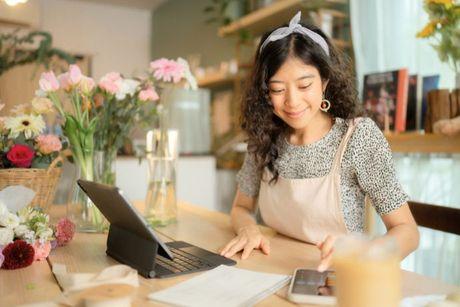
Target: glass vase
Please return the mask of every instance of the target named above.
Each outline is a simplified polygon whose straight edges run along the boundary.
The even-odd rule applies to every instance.
[[[117,154],[116,150],[105,151],[103,150],[96,150],[94,154],[94,181],[96,182],[114,186],[116,185],[116,170],[115,165]]]
[[[160,120],[160,127],[147,132],[146,143],[146,157],[148,165],[148,186],[146,198],[146,203],[144,215],[150,225],[154,227],[167,225],[176,222],[177,218],[176,179],[176,175],[178,148],[178,130],[167,129],[166,115],[166,111],[160,108],[159,112]]]
[[[74,158],[74,164],[76,167],[76,172],[73,189],[68,202],[67,211],[67,215],[76,225],[76,231],[81,232],[98,233],[107,231],[109,224],[108,222],[99,210],[84,192],[80,188],[76,183],[78,179],[81,179],[89,181],[94,181],[94,162],[91,158],[84,161],[80,161]]]

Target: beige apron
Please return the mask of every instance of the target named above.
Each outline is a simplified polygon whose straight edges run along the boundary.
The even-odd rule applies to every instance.
[[[300,179],[287,179],[280,176],[276,184],[270,185],[267,179],[271,178],[271,173],[265,169],[261,183],[258,202],[260,212],[265,223],[280,233],[303,241],[315,244],[323,241],[327,235],[339,235],[348,233],[343,217],[341,201],[340,174],[340,165],[348,142],[360,118],[350,120],[347,131],[338,148],[329,174],[323,177]]]

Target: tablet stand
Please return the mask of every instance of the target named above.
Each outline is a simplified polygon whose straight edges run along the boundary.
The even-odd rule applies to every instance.
[[[137,270],[139,274],[147,278],[153,278],[155,275],[154,266],[155,268],[155,258],[157,254],[158,246],[157,242],[148,240],[113,224],[111,224],[109,230],[107,242],[107,249],[105,253],[120,262],[128,265]]]

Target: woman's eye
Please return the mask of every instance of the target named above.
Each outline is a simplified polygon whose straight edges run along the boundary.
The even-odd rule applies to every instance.
[[[283,89],[270,89],[270,92],[275,94],[283,92]]]
[[[306,88],[310,87],[311,83],[310,84],[301,86],[298,88],[303,89],[308,89]]]

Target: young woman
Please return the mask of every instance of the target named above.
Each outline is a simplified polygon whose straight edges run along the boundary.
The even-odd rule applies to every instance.
[[[389,146],[383,134],[371,119],[359,117],[357,95],[351,69],[321,30],[314,27],[300,24],[300,11],[289,24],[263,36],[257,52],[251,80],[242,102],[242,127],[248,136],[248,151],[243,165],[237,177],[238,187],[231,212],[232,224],[237,236],[220,251],[223,256],[230,257],[242,250],[242,259],[247,258],[253,249],[259,249],[267,255],[270,251],[269,241],[261,233],[253,216],[257,205],[265,224],[285,235],[317,245],[321,252],[321,261],[317,269],[321,271],[329,267],[334,241],[338,236],[351,232],[363,232],[365,209],[365,195],[369,196],[387,229],[385,236],[391,236],[397,240],[402,259],[417,248],[419,237],[418,230],[407,204],[408,197],[397,180]]]

